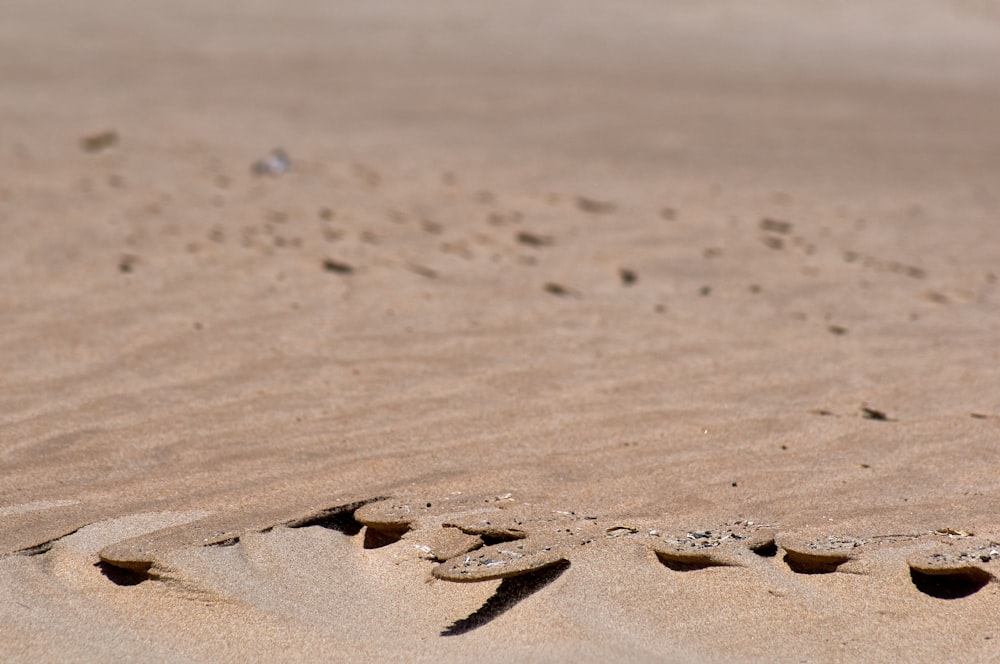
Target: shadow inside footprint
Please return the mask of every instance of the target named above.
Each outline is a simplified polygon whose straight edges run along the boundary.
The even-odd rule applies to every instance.
[[[16,555],[29,556],[35,556],[47,553],[53,546],[56,540],[51,540],[34,546],[21,549],[15,552]]]
[[[725,567],[732,566],[714,559],[707,555],[671,555],[662,551],[657,551],[656,554],[660,562],[669,569],[679,572],[685,572],[701,570],[713,567]]]
[[[78,528],[57,537],[44,542],[15,551],[13,555],[31,556],[35,556],[44,554],[51,550],[55,543],[64,538],[77,532],[80,529]]]
[[[347,511],[337,511],[339,512],[322,513],[311,518],[290,524],[289,527],[294,528],[299,528],[313,526],[319,526],[326,529],[337,531],[349,536],[354,536],[361,532],[362,525],[355,520],[353,516],[353,512]]]
[[[135,586],[151,579],[152,577],[147,570],[138,570],[121,567],[114,565],[102,560],[95,564],[106,578],[116,585],[121,586]]]
[[[373,501],[369,500],[327,509],[287,523],[286,525],[291,528],[300,528],[314,526],[318,526],[339,532],[349,536],[354,536],[360,533],[363,527],[354,517],[354,512],[359,508]]]
[[[494,534],[478,534],[483,543],[483,546],[491,546],[502,543],[508,542],[512,542],[524,539],[523,535],[515,535],[492,533]]]
[[[518,603],[546,586],[558,578],[570,565],[569,561],[562,560],[551,565],[512,577],[503,578],[495,593],[478,609],[467,617],[456,621],[441,632],[441,636],[454,636],[461,635],[487,624],[510,609]]]
[[[986,571],[971,567],[967,569],[934,574],[923,572],[911,567],[910,572],[912,582],[919,591],[927,595],[940,599],[957,599],[969,596],[983,588],[991,580],[991,575]]]
[[[222,548],[234,546],[240,542],[240,538],[238,537],[232,537],[207,544],[206,547],[218,548]]]
[[[784,561],[793,572],[800,574],[827,574],[836,572],[840,566],[850,559],[845,556],[823,556],[813,555],[797,552],[787,551],[783,559]]]
[[[376,528],[370,525],[365,527],[363,545],[363,549],[375,549],[385,547],[400,541],[405,534],[411,530],[407,527],[395,528]]]
[[[775,557],[778,551],[778,547],[773,539],[771,539],[750,547],[751,551],[758,556],[768,558]]]

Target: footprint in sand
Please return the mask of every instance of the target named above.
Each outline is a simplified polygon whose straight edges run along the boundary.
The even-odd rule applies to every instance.
[[[330,507],[302,506],[271,511],[198,513],[114,531],[119,535],[102,542],[89,537],[92,548],[100,542],[99,565],[106,578],[119,585],[133,585],[151,578],[170,579],[169,554],[183,548],[233,546],[249,533],[267,533],[278,527],[294,529],[318,526],[360,538],[363,550],[393,547],[395,559],[432,562],[431,577],[442,581],[466,583],[501,580],[494,594],[473,613],[443,629],[442,635],[455,636],[482,626],[548,586],[570,569],[574,558],[596,548],[628,546],[646,550],[651,564],[659,564],[670,574],[699,574],[711,568],[739,568],[773,581],[780,578],[789,583],[802,575],[849,574],[884,574],[892,566],[908,571],[913,590],[934,599],[953,600],[971,596],[996,580],[1000,562],[1000,539],[951,530],[888,535],[873,533],[832,535],[813,530],[783,531],[774,525],[738,520],[702,529],[666,527],[651,518],[624,520],[557,510],[515,499],[512,495],[476,495],[454,494],[448,496],[344,499]],[[59,539],[25,548],[14,555],[45,556]],[[77,541],[81,536],[69,535],[62,539]]]

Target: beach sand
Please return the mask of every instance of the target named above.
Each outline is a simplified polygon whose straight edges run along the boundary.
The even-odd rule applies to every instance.
[[[64,2],[0,3],[0,624],[4,661],[1000,661],[1000,131],[1000,7],[994,2],[656,2],[357,2]]]

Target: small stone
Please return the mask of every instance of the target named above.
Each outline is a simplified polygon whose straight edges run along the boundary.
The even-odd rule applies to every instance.
[[[282,148],[276,148],[267,155],[254,163],[251,168],[251,172],[255,175],[260,176],[278,176],[283,174],[291,168],[291,160],[288,154]]]

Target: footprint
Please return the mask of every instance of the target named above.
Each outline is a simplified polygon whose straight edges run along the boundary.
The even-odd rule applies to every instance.
[[[223,546],[235,544],[246,532],[266,532],[279,525],[295,528],[317,525],[338,530],[351,529],[350,514],[373,498],[354,501],[346,501],[329,509],[306,506],[270,510],[217,512],[203,518],[170,527],[165,527],[104,546],[99,552],[100,564],[105,573],[113,568],[127,572],[149,575],[166,573],[169,567],[162,563],[166,555],[175,550],[191,546]]]
[[[691,571],[714,567],[743,567],[753,564],[753,558],[764,558],[773,556],[777,551],[774,540],[774,531],[771,527],[757,525],[749,522],[736,522],[728,525],[718,526],[711,529],[689,531],[655,538],[652,545],[653,551],[662,564],[674,571]]]
[[[398,498],[371,502],[354,512],[353,518],[365,527],[364,547],[370,549],[391,545],[399,541],[412,531],[417,531],[410,538],[433,559],[441,561],[482,546],[523,537],[523,531],[517,529],[517,519],[503,516],[502,508],[512,503],[509,495],[501,496],[467,495],[462,494],[429,500]],[[502,521],[507,525],[496,525]]]
[[[711,554],[693,553],[695,552],[681,554],[654,549],[655,553],[662,564],[673,571],[683,572],[700,570],[712,567],[742,566],[738,563],[726,562]]]
[[[796,574],[828,574],[836,572],[844,564],[858,557],[862,552],[863,541],[852,537],[830,536],[810,539],[794,535],[781,535],[776,541],[776,545],[785,551],[783,562]]]
[[[997,563],[1000,558],[1000,545],[990,540],[975,539],[956,544],[950,543],[935,552],[914,554],[906,559],[914,586],[921,592],[934,598],[951,600],[967,597],[977,592],[996,579]]]
[[[168,580],[173,572],[165,562],[171,552],[188,547],[225,547],[235,545],[247,533],[266,533],[277,527],[295,528],[320,527],[363,539],[364,549],[375,549],[403,542],[418,550],[410,559],[437,563],[429,572],[434,579],[463,583],[502,580],[493,604],[446,629],[447,634],[461,633],[514,605],[513,598],[530,594],[570,567],[574,557],[587,546],[634,546],[652,553],[656,562],[672,572],[688,573],[715,567],[744,568],[749,574],[780,575],[822,575],[835,573],[882,574],[891,564],[908,571],[914,589],[930,598],[950,600],[968,597],[996,581],[1000,549],[996,539],[950,530],[904,534],[828,534],[814,530],[781,531],[777,526],[738,520],[699,531],[663,527],[661,521],[647,517],[626,521],[548,508],[506,495],[450,494],[446,496],[340,499],[321,507],[311,504],[271,509],[156,515],[152,522],[144,515],[83,527],[77,532],[18,551],[21,556],[43,556],[57,546],[65,550],[85,548],[98,556],[96,566],[114,584],[128,586],[156,578]]]
[[[558,544],[537,543],[527,539],[510,542],[504,542],[465,553],[445,561],[433,569],[432,574],[439,579],[460,582],[475,582],[507,578],[538,570],[561,563],[568,563],[566,547]]]

